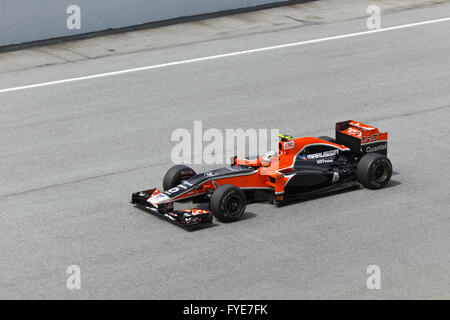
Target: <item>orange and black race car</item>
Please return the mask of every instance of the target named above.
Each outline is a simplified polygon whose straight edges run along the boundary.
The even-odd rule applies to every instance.
[[[380,133],[377,128],[350,120],[336,124],[336,138],[326,137],[313,137],[293,138],[289,136],[281,135],[277,152],[269,152],[253,160],[233,157],[229,166],[198,174],[192,169],[184,165],[177,165],[168,170],[163,181],[164,192],[155,188],[133,194],[131,203],[148,210],[178,225],[185,227],[196,227],[212,223],[213,216],[221,221],[228,222],[239,220],[244,213],[247,204],[258,202],[268,202],[278,206],[291,200],[325,194],[340,189],[361,185],[370,189],[378,189],[384,187],[390,180],[392,173],[392,165],[387,156],[387,133]],[[209,211],[200,209],[174,210],[173,203],[191,200],[195,203],[209,203]]]

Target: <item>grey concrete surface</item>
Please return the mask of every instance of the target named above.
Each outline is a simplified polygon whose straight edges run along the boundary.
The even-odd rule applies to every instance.
[[[33,1],[21,0],[0,0],[0,46],[8,45],[54,38],[78,35],[93,32],[132,26],[178,18],[252,7],[286,1],[287,0],[234,0],[220,1],[198,0],[130,0],[126,1],[112,0],[37,0]]]
[[[0,72],[21,70],[34,67],[61,64],[83,60],[95,60],[99,58],[152,50],[221,39],[234,38],[251,34],[256,35],[262,33],[300,28],[310,25],[317,25],[365,17],[367,7],[375,3],[371,0],[320,0],[269,9],[230,15],[190,22],[174,24],[157,28],[152,28],[73,41],[38,47],[31,49],[19,50],[3,53],[0,60]],[[448,0],[379,0],[375,2],[380,7],[382,14],[448,2]],[[309,35],[305,31],[305,36]]]
[[[448,141],[450,113],[450,22],[418,27],[161,69],[0,94],[0,235],[0,298],[89,299],[109,298],[190,299],[339,299],[358,298],[371,299],[450,299],[450,243]],[[278,208],[263,203],[249,206],[243,220],[232,224],[215,223],[216,227],[189,233],[132,207],[128,202],[131,192],[155,185],[160,186],[165,171],[170,167],[171,133],[176,128],[192,128],[194,120],[203,120],[205,128],[276,128],[295,136],[333,134],[334,122],[351,118],[377,126],[390,134],[389,154],[396,172],[390,185],[379,192],[361,189]],[[365,17],[224,39],[10,72],[0,73],[0,88],[127,68],[365,30]],[[405,24],[450,16],[450,3],[382,15],[384,26]],[[66,268],[70,265],[81,266],[82,289],[70,291],[66,287]],[[381,266],[382,290],[368,290],[366,268],[374,264]]]

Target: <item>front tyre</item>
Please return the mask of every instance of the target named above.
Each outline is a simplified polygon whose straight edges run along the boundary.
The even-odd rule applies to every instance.
[[[357,168],[357,177],[359,182],[365,187],[371,189],[379,189],[383,187],[390,181],[392,174],[392,165],[390,161],[386,156],[376,153],[368,153],[363,156],[359,162]]]
[[[210,209],[218,220],[224,222],[231,222],[239,220],[242,216],[245,211],[246,207],[246,198],[244,192],[239,188],[235,186],[231,185],[222,185],[214,191],[211,197],[210,202]]]
[[[165,191],[175,187],[180,184],[183,180],[186,180],[195,175],[196,175],[196,172],[191,168],[187,166],[183,165],[175,165],[167,171],[164,177],[163,182],[163,188]]]

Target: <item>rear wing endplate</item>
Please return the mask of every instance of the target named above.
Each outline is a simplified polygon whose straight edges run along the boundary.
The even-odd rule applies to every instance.
[[[352,120],[336,123],[336,143],[349,147],[352,152],[359,153],[367,153],[374,152],[387,155],[388,134],[387,132],[381,133],[377,128]]]

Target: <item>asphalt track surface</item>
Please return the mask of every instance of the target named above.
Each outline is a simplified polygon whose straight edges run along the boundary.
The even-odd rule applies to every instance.
[[[0,177],[0,298],[62,298],[245,299],[450,298],[449,144],[450,98],[450,25],[449,21],[417,27],[145,71],[4,93],[0,93]],[[298,136],[332,135],[335,121],[354,119],[387,130],[390,136],[389,155],[396,172],[389,187],[378,191],[360,189],[278,208],[265,204],[249,205],[243,221],[227,224],[216,222],[214,227],[193,232],[187,232],[131,206],[128,202],[132,192],[161,185],[164,173],[170,167],[171,133],[178,128],[192,129],[194,120],[202,120],[205,128],[278,128],[283,132]],[[330,24],[316,25],[104,58],[0,74],[0,89],[131,68],[321,38],[367,30],[364,18]],[[404,11],[383,16],[383,27],[450,17],[450,4],[438,6]],[[82,290],[68,290],[66,268],[70,265],[79,265],[82,273]],[[368,290],[366,268],[375,264],[381,268],[382,290]],[[208,166],[194,165],[199,172]]]

